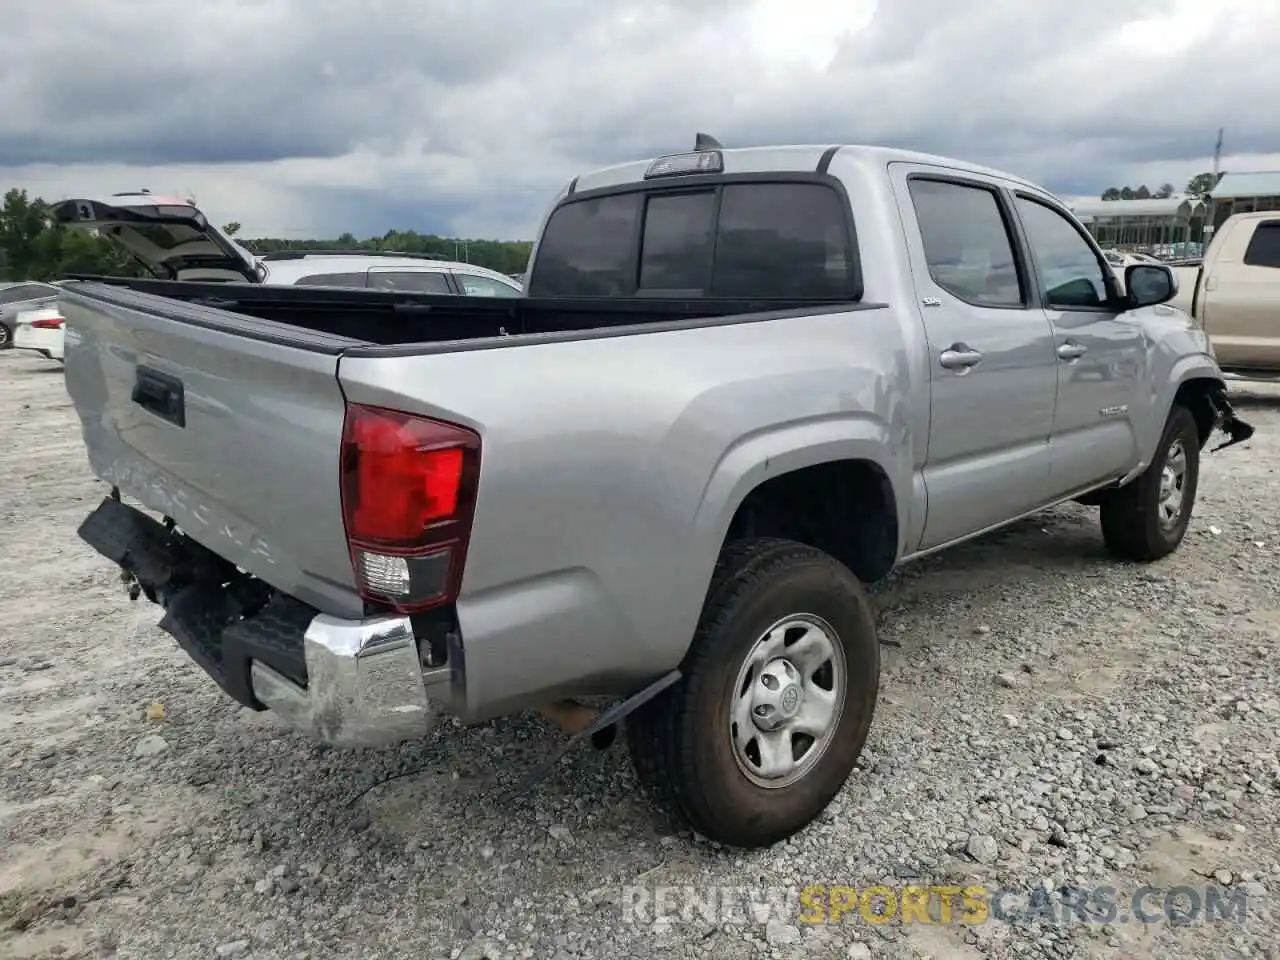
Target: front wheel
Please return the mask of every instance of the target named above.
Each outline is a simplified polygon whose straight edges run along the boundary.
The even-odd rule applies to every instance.
[[[814,548],[785,540],[755,539],[728,545],[720,560],[679,682],[639,710],[627,725],[630,750],[642,785],[674,816],[708,839],[744,848],[766,846],[793,835],[821,813],[845,783],[867,739],[879,690],[879,651],[873,616],[862,584],[841,564]]]
[[[6,324],[0,323],[0,350],[11,348],[13,343],[13,337],[12,330]]]
[[[1180,405],[1174,407],[1166,424],[1155,456],[1145,471],[1131,483],[1110,493],[1101,506],[1100,516],[1104,541],[1108,549],[1119,557],[1140,562],[1150,562],[1160,559],[1176,550],[1184,537],[1191,517],[1198,486],[1198,474],[1201,445],[1198,426],[1190,410]]]

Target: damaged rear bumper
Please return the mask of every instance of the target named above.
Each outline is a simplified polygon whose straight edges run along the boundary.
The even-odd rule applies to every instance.
[[[82,523],[78,534],[87,544],[119,566],[132,595],[144,594],[166,610],[160,625],[233,699],[254,710],[271,709],[290,725],[320,741],[342,747],[382,746],[426,735],[435,724],[450,683],[450,669],[424,667],[419,643],[408,617],[391,616],[352,621],[328,616],[300,602],[270,590],[197,544],[139,511],[110,496]]]

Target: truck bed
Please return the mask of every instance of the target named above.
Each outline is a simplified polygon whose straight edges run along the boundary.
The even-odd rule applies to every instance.
[[[84,289],[96,298],[138,310],[160,312],[160,304],[128,296],[131,291],[268,322],[264,325],[244,324],[205,310],[168,318],[322,353],[357,355],[391,355],[498,346],[508,337],[534,338],[541,341],[628,332],[642,332],[768,319],[840,305],[845,310],[883,306],[829,300],[651,299],[492,298],[301,286],[271,286],[242,283],[175,281],[78,275],[70,279],[90,284]],[[80,282],[68,287],[74,293]]]

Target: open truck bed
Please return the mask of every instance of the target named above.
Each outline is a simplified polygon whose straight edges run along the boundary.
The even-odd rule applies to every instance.
[[[223,329],[259,340],[326,353],[359,356],[441,352],[502,346],[502,338],[520,336],[523,344],[766,320],[822,309],[865,309],[884,306],[825,299],[761,300],[710,298],[529,298],[507,299],[305,286],[270,286],[246,283],[176,281],[76,275],[69,290],[86,283],[96,299],[211,329]],[[182,311],[173,301],[193,307]]]

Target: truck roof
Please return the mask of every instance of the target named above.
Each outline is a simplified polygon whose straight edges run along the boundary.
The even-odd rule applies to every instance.
[[[917,163],[944,166],[961,171],[1003,178],[1040,191],[1042,187],[1023,178],[998,170],[950,158],[902,149],[858,144],[823,144],[819,145],[787,145],[738,148],[714,148],[723,155],[724,174],[814,171],[828,153],[875,165],[885,165],[892,162]],[[643,181],[647,170],[657,157],[599,168],[581,175],[573,182],[572,190],[576,192],[612,187]]]
[[[1255,211],[1246,211],[1232,214],[1218,228],[1220,231],[1225,223],[1230,221],[1241,222],[1269,219],[1280,219],[1280,210],[1257,210]]]
[[[269,282],[309,275],[321,270],[328,273],[364,272],[371,269],[387,270],[442,271],[455,271],[487,277],[511,284],[511,278],[500,272],[476,265],[463,262],[416,257],[381,256],[374,254],[326,254],[322,251],[308,251],[305,257],[278,259],[265,258],[259,261],[267,269]]]
[[[458,270],[491,276],[502,277],[506,275],[488,268],[464,262],[413,256],[381,256],[374,254],[329,254],[308,251],[305,257],[292,257],[280,259],[262,258],[271,272],[283,272],[288,264],[306,265],[305,269],[310,271],[319,263],[323,263],[325,269],[341,269],[400,268]]]

